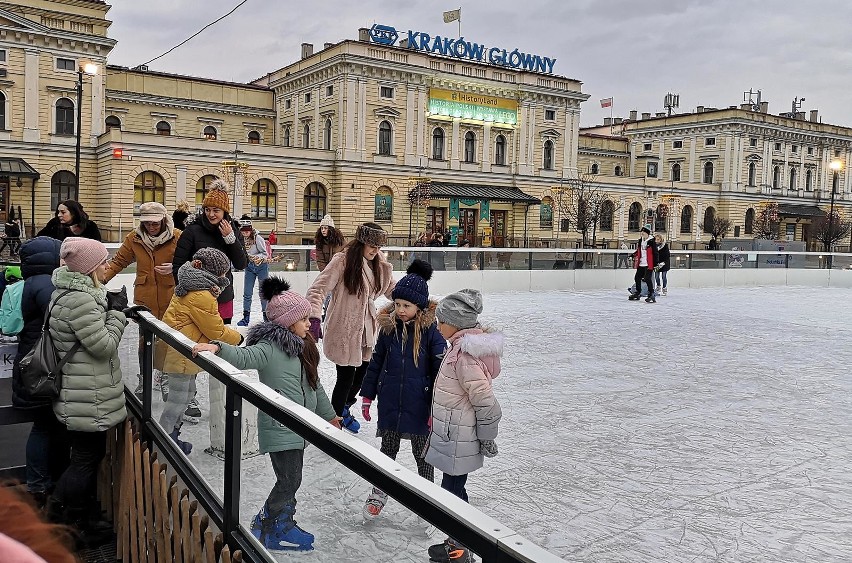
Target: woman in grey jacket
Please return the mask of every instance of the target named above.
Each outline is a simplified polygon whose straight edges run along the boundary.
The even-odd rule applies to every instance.
[[[89,546],[97,545],[109,537],[90,517],[95,498],[97,468],[106,451],[106,431],[124,420],[126,413],[118,350],[127,321],[123,309],[127,307],[127,294],[108,293],[102,284],[106,271],[108,252],[103,244],[94,240],[72,237],[64,240],[59,255],[66,264],[54,271],[52,278],[55,290],[52,296],[53,307],[49,318],[49,333],[60,358],[64,357],[77,341],[81,344],[63,368],[62,390],[53,405],[54,414],[67,428],[71,453],[69,466],[59,479],[48,507],[51,517],[72,525],[78,529],[82,543]]]

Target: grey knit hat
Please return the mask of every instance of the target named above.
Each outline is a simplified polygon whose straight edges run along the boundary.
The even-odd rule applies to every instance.
[[[472,289],[463,289],[447,296],[439,302],[436,311],[436,316],[440,322],[453,326],[459,329],[465,329],[475,327],[478,323],[478,316],[483,310],[482,294],[478,290]]]
[[[225,253],[217,249],[206,247],[200,249],[193,255],[192,259],[200,261],[202,269],[216,276],[224,276],[230,269],[230,261]]]

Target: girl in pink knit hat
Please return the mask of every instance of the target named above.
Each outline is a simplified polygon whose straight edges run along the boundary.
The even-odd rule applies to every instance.
[[[239,347],[216,341],[206,344],[196,344],[193,350],[194,355],[204,351],[212,352],[239,369],[254,369],[258,371],[260,381],[280,394],[305,407],[340,429],[340,420],[319,380],[318,367],[320,356],[316,343],[309,333],[311,305],[303,296],[290,290],[289,284],[281,278],[269,277],[260,284],[261,297],[268,300],[267,313],[268,321],[251,326],[247,334],[245,347]],[[269,454],[277,480],[266,502],[250,524],[252,532],[268,550],[313,550],[314,536],[299,527],[294,519],[296,502],[295,495],[301,483],[305,442],[303,438],[260,410],[258,416],[258,439],[261,452]]]

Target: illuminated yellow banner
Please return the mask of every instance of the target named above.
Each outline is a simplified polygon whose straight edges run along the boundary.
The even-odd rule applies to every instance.
[[[517,121],[518,102],[515,100],[454,90],[430,88],[429,112],[433,114],[480,121],[485,121],[515,125]]]

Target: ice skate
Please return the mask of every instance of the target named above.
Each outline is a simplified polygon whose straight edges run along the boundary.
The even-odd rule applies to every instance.
[[[662,288],[662,295],[665,296],[667,295],[667,288],[663,287],[665,288]]]
[[[363,513],[366,519],[373,519],[379,516],[387,501],[388,495],[379,489],[374,487],[371,493],[368,497],[363,508]]]
[[[308,551],[313,550],[313,543],[315,539],[313,535],[303,530],[298,526],[293,518],[296,508],[292,505],[285,506],[284,511],[276,517],[271,517],[268,512],[268,508],[266,503],[254,518],[250,527],[252,533],[267,550],[292,551]]]
[[[654,295],[652,294],[645,299],[646,303],[656,303],[656,300]]]
[[[442,543],[433,545],[428,548],[429,557],[431,562],[442,563],[472,563],[476,561],[468,549],[460,544],[449,538]]]
[[[185,455],[189,455],[191,453],[193,446],[190,442],[184,441],[179,439],[180,433],[180,428],[175,427],[169,435],[178,447]]]
[[[201,413],[197,400],[193,398],[189,403],[183,415],[183,420],[191,423],[196,424],[200,421]]]
[[[341,415],[342,417],[341,426],[345,429],[355,434],[359,432],[360,428],[360,424],[354,417],[350,412],[350,405],[345,406]]]

